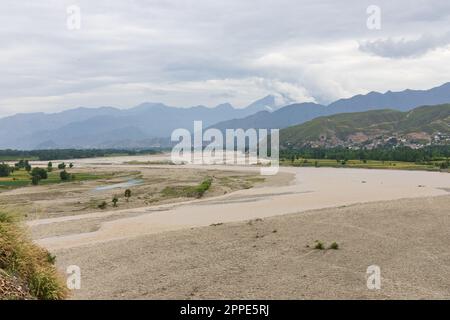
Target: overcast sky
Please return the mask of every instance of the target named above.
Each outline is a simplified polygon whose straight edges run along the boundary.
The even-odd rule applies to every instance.
[[[372,91],[426,89],[450,81],[450,0],[413,1],[409,0],[394,1],[240,0],[40,0],[2,0],[0,14],[0,116],[23,112],[51,112],[81,106],[112,106],[127,108],[145,101],[160,102],[176,106],[206,105],[211,106],[225,102],[241,107],[268,94],[283,96],[299,102],[310,101],[326,103],[339,98]],[[373,4],[381,7],[381,30],[367,28],[367,7]],[[76,4],[81,10],[81,29],[71,30],[67,26],[67,8]]]

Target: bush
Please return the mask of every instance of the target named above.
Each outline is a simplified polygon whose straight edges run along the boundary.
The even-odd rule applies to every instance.
[[[2,163],[0,165],[0,177],[8,177],[10,174],[12,170],[12,169],[8,164]]]
[[[71,174],[67,172],[64,170],[60,172],[60,179],[63,181],[67,181],[72,179],[72,178]]]
[[[130,189],[126,189],[124,193],[125,198],[126,197],[128,203],[130,196],[131,198],[131,191]]]
[[[25,168],[26,163],[27,164],[23,159],[18,162],[13,165],[18,169]]]
[[[38,185],[40,180],[41,179],[39,175],[33,175],[31,179],[32,185]]]
[[[196,193],[196,197],[198,197],[198,198],[202,197],[205,192],[209,189],[212,183],[212,179],[210,178],[208,178],[202,182],[196,189],[195,191]]]
[[[32,169],[31,174],[34,178],[34,176],[39,176],[40,179],[46,179],[48,178],[47,171],[45,169],[36,167]]]
[[[64,162],[59,164],[58,165],[58,169],[62,170],[66,168],[66,166]]]
[[[340,249],[339,248],[339,245],[335,242],[333,242],[329,247],[329,249],[336,250]]]
[[[190,197],[201,198],[204,194],[211,186],[212,182],[212,178],[207,178],[198,185],[196,186],[170,186],[166,187],[162,190],[162,194],[167,197]]]
[[[314,248],[319,250],[323,250],[324,248],[324,244],[321,242],[320,241],[316,241],[316,244]]]
[[[0,269],[9,275],[17,278],[26,285],[30,295],[38,299],[65,299],[67,292],[64,281],[58,275],[55,267],[49,259],[50,254],[45,250],[36,245],[27,237],[25,232],[10,215],[4,213],[0,213]],[[0,299],[9,297],[4,297],[0,296]]]
[[[117,196],[114,196],[112,200],[113,206],[113,207],[117,207],[117,203],[119,199],[118,198]]]

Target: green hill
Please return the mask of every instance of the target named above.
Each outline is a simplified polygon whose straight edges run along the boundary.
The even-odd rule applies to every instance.
[[[440,144],[450,141],[450,103],[445,105],[427,106],[419,107],[407,112],[403,112],[391,110],[378,110],[354,113],[346,113],[316,118],[303,124],[286,128],[280,131],[280,141],[283,147],[319,146],[324,147],[347,146],[364,146],[373,147],[388,144],[416,145],[433,143]]]

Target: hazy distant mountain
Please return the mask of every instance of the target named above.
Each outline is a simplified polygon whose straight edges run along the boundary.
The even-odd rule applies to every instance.
[[[245,108],[248,113],[249,111],[251,115],[262,110],[269,111],[271,112],[274,111],[280,107],[280,105],[278,105],[276,101],[276,97],[272,95],[267,95],[267,96],[252,103]],[[288,99],[284,97],[281,97],[285,100],[282,104],[283,106],[293,102],[293,101]]]
[[[220,122],[211,126],[225,132],[226,129],[236,129],[240,128],[244,129],[255,128],[264,128],[268,129],[277,128],[283,128],[304,122],[315,118],[319,116],[327,114],[328,109],[325,106],[313,103],[301,103],[297,104],[293,104],[279,109],[273,112],[265,111],[261,111],[247,117],[239,119],[234,119]]]
[[[274,112],[260,112],[244,118],[228,120],[210,126],[221,130],[243,128],[241,129],[256,128],[285,128],[296,124],[300,124],[320,116],[351,112],[356,112],[387,108],[396,110],[405,111],[410,110],[418,106],[450,103],[450,82],[443,85],[429,90],[406,90],[399,92],[393,92],[389,91],[383,94],[382,93],[372,92],[365,95],[359,95],[346,99],[341,99],[326,106],[310,103],[306,103],[294,104],[283,107]]]
[[[170,107],[160,103],[144,103],[130,109],[123,110],[109,107],[93,108],[79,108],[51,114],[40,113],[20,114],[0,119],[0,135],[5,138],[0,139],[0,148],[30,149],[43,148],[77,148],[124,147],[126,143],[135,147],[149,147],[167,142],[173,130],[177,128],[184,128],[192,130],[194,120],[202,120],[205,126],[209,126],[220,121],[235,118],[245,117],[256,112],[269,108],[276,109],[275,99],[270,95],[242,109],[236,109],[231,104],[225,103],[213,108],[198,106],[187,108],[180,108]]]
[[[280,100],[289,101],[286,97],[270,95],[254,102],[245,108],[237,109],[228,103],[221,104],[213,108],[198,106],[187,108],[170,107],[160,103],[144,103],[133,108],[124,110],[110,107],[90,108],[78,108],[52,114],[40,113],[18,114],[0,119],[0,148],[25,149],[48,148],[124,148],[128,147],[143,148],[167,144],[173,130],[180,127],[192,130],[193,121],[202,119],[204,127],[215,127],[220,129],[255,128],[284,128],[311,120],[317,117],[346,112],[353,112],[387,108],[404,111],[422,105],[450,103],[450,82],[439,87],[428,90],[407,90],[400,92],[387,92],[383,94],[372,92],[366,95],[358,95],[348,99],[341,99],[327,106],[311,103],[301,103],[291,104],[280,108]]]
[[[450,102],[450,82],[428,90],[406,90],[399,92],[395,92],[389,91],[385,93],[371,92],[365,95],[359,95],[346,99],[341,99],[330,104],[329,107],[334,109],[336,113],[365,111],[377,109],[383,109],[387,108],[404,111],[410,110],[418,106],[444,104]]]
[[[328,116],[320,117],[302,124],[283,129],[280,133],[280,142],[282,146],[287,147],[317,146],[330,147],[341,145],[345,146],[368,145],[374,146],[379,143],[397,143],[400,138],[406,143],[421,141],[425,143],[431,142],[437,134],[441,143],[446,138],[450,143],[450,104],[445,105],[425,106],[416,108],[407,112],[392,110],[375,110],[353,113],[344,113]]]

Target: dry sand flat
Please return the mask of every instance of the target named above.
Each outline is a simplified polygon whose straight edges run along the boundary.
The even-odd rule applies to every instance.
[[[82,268],[81,290],[73,291],[72,298],[95,299],[200,299],[204,298],[257,299],[411,299],[450,298],[450,251],[447,245],[450,241],[450,195],[438,197],[377,202],[311,211],[268,218],[258,221],[234,223],[155,234],[56,251],[58,265],[63,272],[68,265],[75,264]],[[375,264],[381,268],[381,290],[368,290],[366,284],[366,271],[368,266]],[[329,244],[335,240],[340,246],[339,250],[316,250],[312,248],[316,239]]]
[[[37,242],[51,250],[74,247],[162,232],[209,225],[215,223],[220,223],[245,220],[272,216],[315,209],[333,207],[371,201],[389,200],[405,198],[435,196],[447,194],[446,189],[450,189],[450,176],[446,173],[385,170],[318,168],[280,168],[283,173],[290,173],[295,175],[295,182],[282,186],[269,186],[237,191],[231,194],[195,202],[172,206],[166,210],[147,210],[147,208],[133,209],[136,216],[102,222],[98,230],[91,232],[39,239]],[[39,222],[49,224],[60,221],[56,218]],[[234,166],[232,170],[238,170]]]
[[[280,174],[259,187],[238,191],[224,195],[179,203],[75,215],[30,221],[30,225],[39,242],[56,254],[58,266],[63,273],[68,265],[79,265],[82,271],[82,289],[73,292],[73,298],[97,299],[222,298],[300,299],[329,298],[450,298],[450,251],[446,245],[450,240],[450,194],[450,176],[446,173],[410,171],[323,168],[286,168],[280,168]],[[379,264],[382,274],[382,289],[374,291],[366,288],[366,272],[368,265]],[[315,239],[329,244],[335,240],[339,245],[339,250],[314,250]],[[108,168],[117,170],[141,167],[121,164],[131,158],[112,159]],[[216,170],[248,171],[255,172],[260,168],[211,166]],[[83,167],[98,166],[87,159],[83,163]],[[186,166],[193,169],[206,167]],[[62,236],[50,236],[61,232]]]

